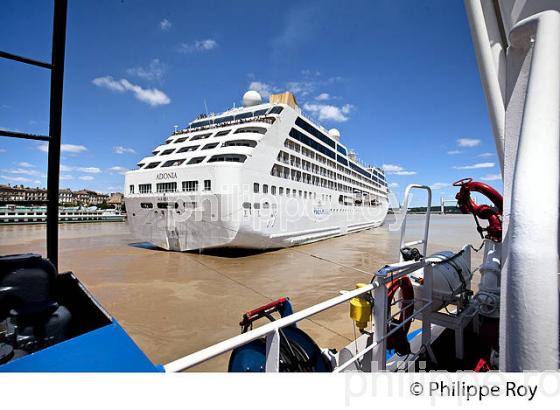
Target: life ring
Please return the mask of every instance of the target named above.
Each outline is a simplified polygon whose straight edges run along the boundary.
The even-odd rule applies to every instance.
[[[388,333],[404,322],[403,326],[392,334],[387,339],[387,349],[395,349],[396,352],[402,355],[406,354],[410,354],[410,346],[407,337],[412,321],[411,318],[414,313],[414,290],[411,282],[408,276],[403,277],[392,281],[388,285]],[[401,292],[401,300],[405,307],[401,309],[398,318],[391,319],[391,308],[393,301],[395,295],[400,288]]]
[[[460,191],[456,194],[457,204],[463,214],[473,213],[477,222],[477,229],[484,238],[483,231],[487,232],[485,237],[492,240],[500,242],[502,238],[502,222],[501,218],[503,213],[503,198],[501,194],[493,188],[485,183],[472,181],[472,178],[465,178],[453,183],[453,186],[460,187]],[[477,204],[471,197],[471,192],[478,192],[484,195],[493,203],[494,207],[484,204]],[[489,224],[486,228],[479,227],[477,218],[488,220]]]

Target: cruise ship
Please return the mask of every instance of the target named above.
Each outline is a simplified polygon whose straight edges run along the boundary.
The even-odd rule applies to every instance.
[[[388,191],[384,172],[380,168],[362,165],[354,152],[341,143],[339,130],[327,130],[304,115],[291,92],[271,95],[266,103],[257,91],[247,91],[243,97],[243,105],[218,114],[201,115],[184,129],[178,129],[137,164],[137,169],[127,172],[125,178],[125,202],[131,231],[138,239],[168,250],[183,251],[223,247],[262,249],[287,247],[346,234],[383,225],[388,209]]]

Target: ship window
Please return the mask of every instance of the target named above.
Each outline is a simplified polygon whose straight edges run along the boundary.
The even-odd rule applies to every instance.
[[[143,163],[138,163],[137,165],[140,170],[145,164]]]
[[[254,203],[253,207],[255,208],[253,209],[260,209],[260,203]]]
[[[300,189],[298,192],[299,197],[302,197],[302,192]]]
[[[204,120],[206,121],[200,121],[192,123],[189,128],[196,128],[206,126],[210,124],[210,121],[208,120]]]
[[[139,192],[142,193],[151,193],[152,191],[152,185],[150,184],[139,184]]]
[[[216,119],[215,123],[217,124],[221,124],[221,123],[233,121],[234,117],[232,116],[225,116],[227,117],[223,117]],[[218,136],[217,134],[216,136]]]
[[[144,168],[147,169],[152,169],[157,167],[160,163],[161,162],[153,162],[149,164]]]
[[[178,166],[182,164],[185,160],[186,159],[179,159],[175,160],[170,160],[165,162],[162,166],[162,168],[165,167]]]
[[[253,116],[253,112],[248,112],[240,114],[239,114],[235,116],[235,121],[240,120],[252,117]]]
[[[267,131],[267,129],[263,127],[244,127],[237,129],[234,133],[234,134],[243,133],[254,133],[265,134]]]
[[[244,155],[232,154],[223,154],[221,155],[216,155],[212,157],[207,161],[210,162],[242,162],[240,163],[245,162],[246,158],[248,158]]]
[[[264,115],[267,111],[267,109],[263,109],[261,110],[257,110],[254,114],[254,116],[259,116]]]
[[[166,202],[158,202],[157,205],[158,208],[161,209],[166,209],[171,207],[171,204]]]
[[[168,144],[172,142],[173,141],[172,137],[171,139],[166,140],[164,144]]]
[[[156,185],[156,189],[158,193],[167,192],[176,192],[177,190],[177,183],[175,182],[172,182],[168,183],[157,183]]]
[[[153,208],[153,204],[151,203],[141,203],[141,208],[148,209],[146,208],[151,208],[149,209]]]
[[[228,134],[232,131],[230,130],[223,130],[225,131],[220,131],[217,133],[216,133],[215,137],[220,137]]]
[[[168,155],[174,152],[175,149],[167,149],[169,150],[165,150],[159,155],[161,156]]]
[[[248,140],[231,140],[233,141],[228,141],[224,142],[222,146],[224,147],[233,146],[239,146],[254,147],[258,144],[257,143],[256,141]]]
[[[196,135],[191,138],[191,141],[203,139],[210,137],[211,133],[205,133],[207,134],[202,134]]]
[[[197,202],[185,202],[184,204],[185,208],[193,208],[193,209],[197,207]]]
[[[271,186],[271,193],[272,195],[276,195],[276,186]]]
[[[214,148],[219,144],[217,143],[210,143],[212,144],[207,144],[204,146],[203,146],[202,150],[206,150]]]
[[[200,146],[201,145],[196,145],[194,146],[184,147],[178,150],[177,153],[190,152],[197,150]]]
[[[251,209],[251,203],[247,202],[244,202],[242,205],[243,208],[246,209]]]
[[[211,189],[211,180],[204,180],[204,190],[206,191],[210,191]]]
[[[307,199],[307,191],[304,191],[304,199]]]
[[[268,193],[268,185],[264,184],[263,187],[263,193],[266,194]]]
[[[289,196],[290,194],[290,188],[286,188],[286,195]]]
[[[283,107],[279,106],[275,106],[270,110],[269,114],[279,114],[283,111]]]
[[[158,150],[154,150],[153,152],[152,150],[152,153],[154,156],[159,154],[159,151]]]
[[[334,159],[336,158],[335,152],[326,147],[322,145],[316,141],[308,137],[304,134],[294,128],[292,128],[289,133],[289,136],[293,138],[326,155]]]
[[[263,205],[263,209],[269,209],[270,205],[269,202],[264,202]]]
[[[194,157],[187,163],[190,164],[197,164],[202,163],[205,157]]]
[[[134,185],[130,185],[129,188],[129,192],[130,194],[134,194]]]
[[[283,195],[284,192],[284,188],[282,187],[277,188],[279,189],[279,195]]]
[[[183,181],[182,183],[182,187],[183,191],[189,192],[198,191],[198,181]]]
[[[304,120],[299,116],[296,120],[295,124],[303,129],[312,135],[326,144],[333,148],[337,147],[335,141],[313,126]]]
[[[182,138],[178,138],[174,143],[181,143],[187,140],[189,138],[187,137],[180,137]]]
[[[260,187],[259,189],[259,185],[258,183],[254,183],[254,193],[259,193]]]

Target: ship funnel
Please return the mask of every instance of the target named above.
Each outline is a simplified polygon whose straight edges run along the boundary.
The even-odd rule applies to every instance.
[[[283,92],[285,93],[275,94],[271,94],[269,98],[270,103],[275,104],[285,104],[295,109],[299,106],[298,105],[295,97],[293,93],[289,92]]]
[[[260,94],[256,91],[252,90],[248,90],[243,96],[242,102],[244,107],[249,107],[258,105],[262,103],[262,98]]]

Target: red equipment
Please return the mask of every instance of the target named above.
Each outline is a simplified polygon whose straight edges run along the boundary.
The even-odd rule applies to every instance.
[[[410,319],[414,312],[414,290],[408,275],[401,278],[394,280],[388,284],[388,314],[391,318],[391,307],[393,303],[393,299],[398,290],[401,289],[401,308],[398,319],[389,320],[389,325],[387,331],[391,331],[403,322],[407,321],[404,326],[388,337],[387,342],[387,349],[394,349],[400,354],[410,354],[410,347],[407,339],[407,335],[412,322]]]
[[[453,186],[461,187],[456,197],[460,210],[465,214],[471,213],[474,217],[477,225],[477,230],[481,236],[500,243],[502,239],[502,226],[503,198],[501,194],[485,183],[472,181],[472,178],[465,178],[453,183]],[[471,192],[478,192],[486,196],[493,203],[494,207],[484,204],[478,205],[471,197]],[[481,227],[477,218],[488,220],[489,224],[486,228]],[[483,232],[487,232],[485,237]]]

